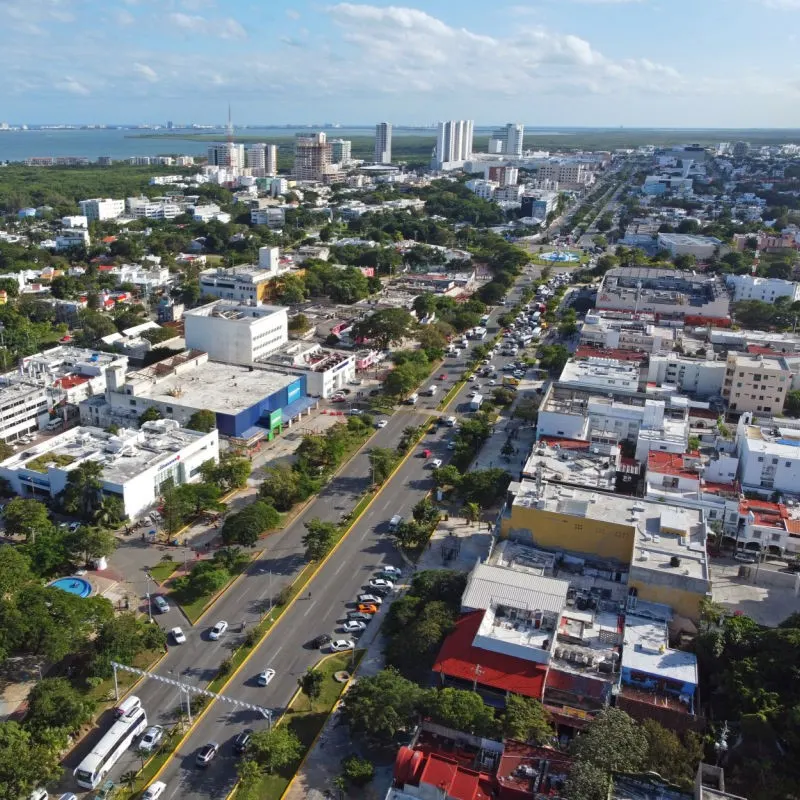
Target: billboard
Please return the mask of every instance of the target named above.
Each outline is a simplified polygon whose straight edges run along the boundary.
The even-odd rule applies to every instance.
[[[287,405],[295,401],[301,397],[302,391],[301,387],[300,382],[298,382],[289,386],[287,392]]]
[[[282,410],[278,409],[270,413],[270,430],[273,430],[282,426]]]

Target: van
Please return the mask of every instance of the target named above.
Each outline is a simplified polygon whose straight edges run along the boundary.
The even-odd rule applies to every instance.
[[[394,531],[398,529],[403,520],[402,515],[396,514],[390,519],[389,524],[389,530]]]
[[[46,431],[54,431],[59,429],[63,427],[64,423],[63,419],[60,418],[50,419],[46,425]]]
[[[114,715],[119,719],[129,720],[133,718],[141,707],[141,699],[134,695],[130,695],[122,701],[122,703],[114,709]]]

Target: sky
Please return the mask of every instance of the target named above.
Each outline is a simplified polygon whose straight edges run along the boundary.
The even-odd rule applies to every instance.
[[[666,127],[800,127],[800,0],[509,0],[409,0],[327,3],[322,0],[0,0],[0,119],[12,124],[71,123],[222,123],[230,103],[237,124],[371,124],[384,119],[399,125],[429,125],[440,119],[473,119],[478,126],[515,121],[529,126]]]

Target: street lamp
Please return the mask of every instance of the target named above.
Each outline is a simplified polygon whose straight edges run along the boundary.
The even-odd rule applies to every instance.
[[[148,607],[148,612],[149,622],[153,624],[152,608],[150,588],[149,589],[150,580],[153,580],[151,575],[149,571],[145,569],[146,583],[146,595]]]

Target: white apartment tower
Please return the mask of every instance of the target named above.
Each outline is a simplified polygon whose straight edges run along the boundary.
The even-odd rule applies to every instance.
[[[473,144],[473,120],[451,120],[438,123],[437,145],[432,165],[432,169],[445,171],[449,170],[460,169],[471,156]]]
[[[273,176],[277,174],[277,146],[264,143],[257,143],[247,146],[246,151],[247,167],[251,169],[254,176],[259,177]]]
[[[79,201],[79,205],[82,214],[86,217],[88,221],[100,221],[104,220],[115,219],[123,215],[125,211],[125,201],[108,198],[103,199],[98,198]]]
[[[230,142],[219,142],[210,144],[207,151],[208,163],[211,166],[216,166],[225,167],[233,169],[242,169],[245,164],[245,153],[243,145]]]
[[[381,122],[376,125],[375,146],[375,164],[390,164],[392,159],[391,148],[392,150],[392,124],[387,122]]]
[[[352,141],[339,138],[330,140],[331,150],[331,159],[332,163],[339,164],[343,166],[349,165],[352,159]]]
[[[496,130],[491,134],[489,142],[489,153],[496,154],[501,154],[509,156],[521,157],[523,150],[524,126],[517,123],[508,123],[502,128]]]

